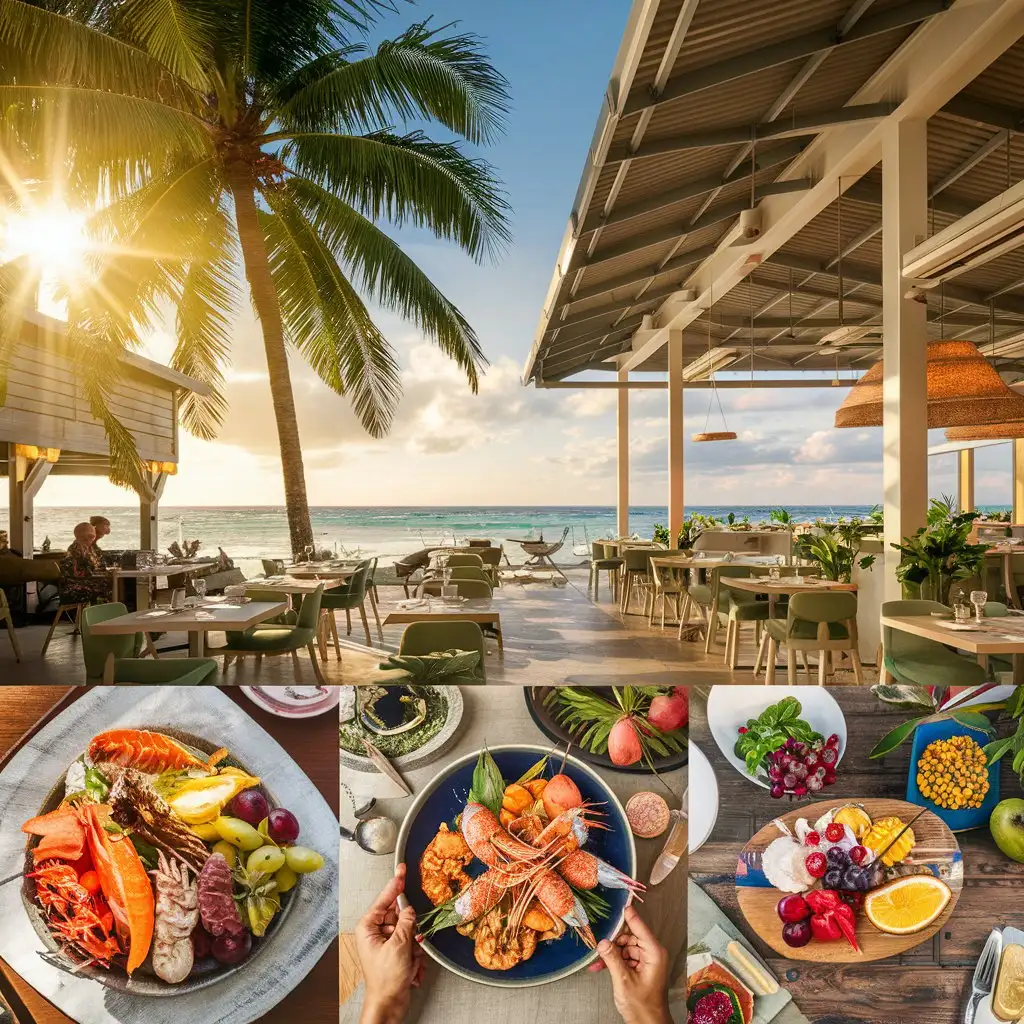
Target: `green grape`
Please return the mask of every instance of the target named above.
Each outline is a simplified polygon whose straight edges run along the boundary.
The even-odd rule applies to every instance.
[[[284,850],[287,866],[293,871],[299,874],[315,872],[323,867],[324,859],[319,853],[307,847],[299,846],[292,846]]]

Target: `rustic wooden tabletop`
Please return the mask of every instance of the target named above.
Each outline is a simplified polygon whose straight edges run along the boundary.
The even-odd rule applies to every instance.
[[[793,995],[796,1004],[813,1024],[847,1024],[866,1021],[877,1024],[961,1024],[976,960],[992,927],[1024,924],[1024,865],[1009,861],[995,845],[987,829],[957,834],[964,860],[964,889],[953,916],[934,937],[897,958],[865,964],[828,965],[791,961],[779,956],[752,934],[739,909],[734,879],[739,850],[761,827],[788,808],[745,779],[724,759],[708,730],[704,702],[695,692],[691,701],[691,737],[707,755],[715,771],[720,794],[719,817],[709,842],[689,859],[690,874],[746,936]],[[843,688],[830,691],[844,710],[849,742],[834,786],[826,792],[836,800],[875,797],[904,798],[910,758],[910,742],[879,761],[866,757],[879,738],[910,716],[880,703],[867,689]],[[1003,798],[1021,796],[1021,786],[1006,759],[1001,780]],[[699,797],[691,791],[691,802]]]
[[[294,721],[277,718],[257,707],[235,688],[224,688],[223,692],[231,697],[264,729],[285,748],[310,779],[337,815],[340,794],[337,743],[337,718],[331,715]],[[284,1001],[260,1020],[268,1024],[292,1024],[296,1021],[337,1024],[339,992],[338,947],[336,941],[315,967]],[[0,762],[19,745],[19,741],[59,705],[63,707],[85,692],[85,688],[45,686],[0,686]],[[49,1003],[0,960],[0,971],[18,995],[37,1024],[75,1024],[72,1020]]]

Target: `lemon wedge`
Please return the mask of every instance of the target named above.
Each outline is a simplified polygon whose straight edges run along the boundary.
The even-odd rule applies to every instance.
[[[890,935],[903,935],[915,933],[925,928],[940,917],[952,897],[951,891],[945,883],[931,875],[913,875],[897,879],[867,894],[865,899],[864,910],[868,920],[879,930]]]

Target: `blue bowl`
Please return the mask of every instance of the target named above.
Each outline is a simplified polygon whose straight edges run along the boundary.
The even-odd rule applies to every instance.
[[[941,807],[922,795],[917,783],[917,765],[925,749],[932,741],[949,739],[955,736],[970,736],[983,747],[991,738],[980,730],[963,725],[951,719],[921,724],[915,731],[908,777],[906,796],[908,802],[927,808],[935,814],[955,833],[986,826],[992,811],[999,801],[1000,783],[999,763],[988,766],[989,789],[983,804],[978,808],[958,810],[949,810]]]
[[[534,956],[505,972],[483,969],[475,960],[473,941],[451,928],[437,933],[421,944],[429,956],[454,973],[466,979],[499,987],[518,988],[545,984],[566,977],[593,962],[598,956],[569,930],[558,940],[538,943]],[[419,860],[441,824],[447,822],[450,828],[466,804],[479,751],[451,763],[429,782],[414,802],[401,826],[396,849],[396,864],[405,861],[408,865],[406,891],[399,904],[411,904],[420,916],[433,908],[419,886]],[[592,829],[586,849],[633,878],[636,872],[636,847],[621,804],[606,784],[592,769],[574,757],[568,757],[562,771],[576,783],[585,802],[602,804],[603,821],[610,829]],[[514,782],[551,749],[545,746],[511,745],[488,748],[507,783]],[[629,895],[626,889],[598,888],[611,907],[607,919],[590,923],[596,940],[613,939],[620,930]],[[487,869],[475,859],[466,870],[475,877]],[[556,773],[558,761],[548,774]]]

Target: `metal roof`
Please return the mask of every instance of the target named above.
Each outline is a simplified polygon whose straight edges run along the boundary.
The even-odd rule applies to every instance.
[[[883,102],[867,102],[856,95],[888,72],[899,83],[899,62],[928,24],[961,16],[969,0],[635,0],[604,103],[524,375],[525,381],[557,381],[585,370],[617,370],[617,356],[632,352],[643,318],[686,300],[688,282],[705,287],[700,272],[735,236],[740,211],[775,197],[807,193],[819,182],[814,172],[794,177],[792,166],[817,140],[850,126],[880,124],[906,99],[894,85],[882,90]],[[861,173],[839,179],[835,198],[763,259],[747,277],[709,295],[683,328],[685,364],[706,355],[708,347],[735,349],[731,370],[863,370],[880,355],[880,338],[869,335],[850,345],[822,345],[822,337],[840,325],[881,324],[881,173],[868,163]],[[1023,22],[991,60],[927,120],[931,231],[939,230],[1024,177],[1024,108]],[[1024,377],[1024,252],[1012,252],[927,294],[932,337],[967,337],[979,343],[1009,380]],[[664,371],[664,346],[632,366],[637,371]],[[1020,0],[1002,0],[990,6],[1021,9]]]

